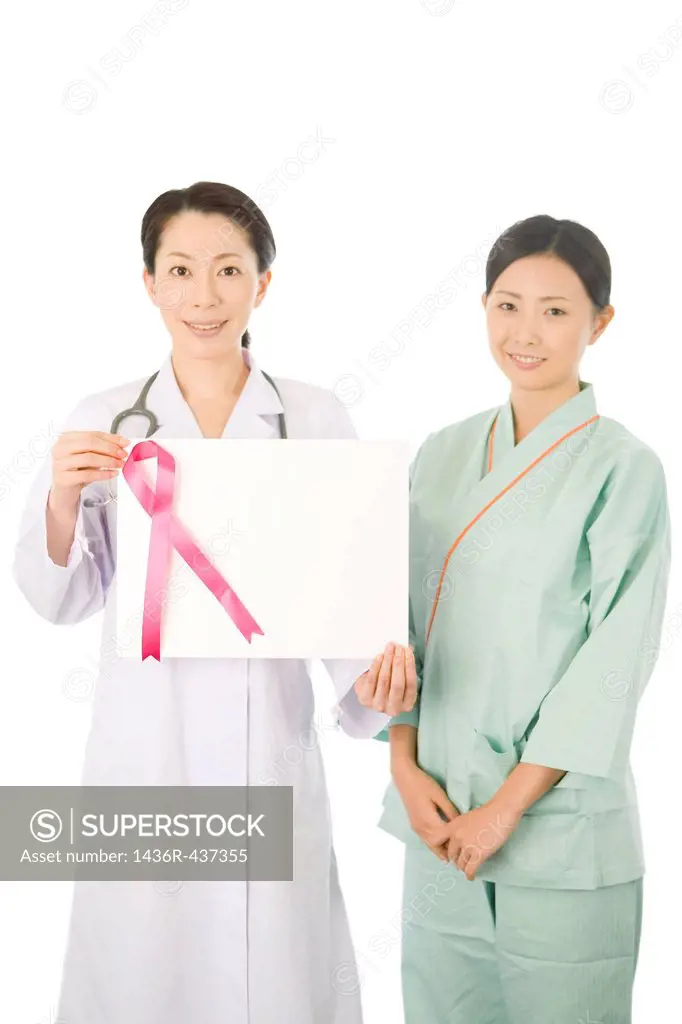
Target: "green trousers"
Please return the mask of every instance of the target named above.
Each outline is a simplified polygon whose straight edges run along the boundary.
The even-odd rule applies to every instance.
[[[591,890],[543,889],[499,884],[477,880],[470,881],[453,866],[443,863],[426,847],[406,847],[402,921],[402,985],[406,1024],[631,1024],[631,998],[641,930],[642,880]]]

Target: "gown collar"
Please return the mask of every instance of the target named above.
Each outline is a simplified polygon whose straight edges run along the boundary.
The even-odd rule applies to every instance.
[[[471,562],[462,552],[461,544],[471,529],[478,523],[488,524],[490,533],[494,534],[499,525],[493,525],[496,519],[500,520],[498,503],[507,499],[513,503],[520,496],[516,507],[522,509],[520,494],[527,500],[526,490],[528,474],[544,469],[544,460],[565,444],[571,447],[563,453],[569,455],[569,465],[586,450],[599,422],[593,388],[589,383],[580,381],[580,391],[552,412],[518,443],[514,444],[513,416],[511,398],[501,407],[490,411],[468,461],[458,475],[456,500],[447,504],[449,536],[436,555],[435,569],[440,569],[440,583],[447,569],[452,586],[453,573],[467,573]],[[439,621],[447,628],[447,615],[435,616],[439,592],[434,600],[426,629],[425,639],[427,643],[433,625]],[[577,448],[570,443],[574,435],[581,437]],[[562,469],[567,469],[562,458]]]
[[[560,437],[594,417],[597,413],[595,393],[591,383],[579,380],[579,392],[554,410],[516,445],[514,438],[514,424],[511,397],[497,410],[495,426],[492,435],[492,467],[497,466],[511,451],[516,450],[520,453],[526,448],[535,448],[537,444],[545,448],[550,446]]]
[[[242,357],[249,368],[249,374],[222,433],[222,438],[237,437],[260,437],[265,438],[278,436],[276,415],[283,411],[283,405],[277,393],[263,374],[250,351],[242,348]],[[148,394],[147,405],[155,412],[160,424],[157,436],[193,438],[203,438],[202,433],[191,409],[181,391],[172,365],[172,354],[168,354]]]

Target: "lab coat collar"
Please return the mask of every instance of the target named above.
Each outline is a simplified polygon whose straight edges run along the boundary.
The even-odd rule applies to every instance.
[[[564,435],[592,418],[597,413],[595,393],[591,383],[580,380],[578,393],[569,399],[551,413],[528,435],[516,445],[514,437],[514,425],[511,398],[500,408],[494,438],[494,463],[506,456],[512,449],[526,447],[526,442],[532,438],[534,447],[539,440],[546,448]]]
[[[242,348],[242,356],[250,372],[223,431],[222,437],[260,437],[265,438],[278,436],[277,414],[283,411],[283,405],[275,390],[262,373],[249,350]],[[147,403],[157,416],[160,424],[156,436],[202,438],[202,433],[191,409],[180,390],[172,363],[172,354],[169,354],[160,369],[157,377],[149,391]]]

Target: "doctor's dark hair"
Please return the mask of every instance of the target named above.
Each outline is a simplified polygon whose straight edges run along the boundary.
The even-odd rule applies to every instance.
[[[597,312],[610,303],[611,279],[611,265],[607,251],[596,235],[590,230],[577,222],[564,219],[558,220],[548,215],[538,215],[515,223],[498,238],[489,253],[486,265],[486,294],[489,294],[496,280],[507,267],[518,259],[535,254],[552,253],[568,264],[580,278]]]
[[[192,211],[221,214],[246,232],[251,247],[256,254],[259,274],[268,271],[276,256],[275,242],[269,223],[256,203],[237,188],[221,183],[201,181],[185,188],[166,191],[157,197],[148,208],[142,219],[141,236],[144,264],[149,274],[154,274],[156,257],[163,231],[170,219],[183,211]],[[248,348],[251,340],[247,329],[242,337],[241,342],[243,348]]]

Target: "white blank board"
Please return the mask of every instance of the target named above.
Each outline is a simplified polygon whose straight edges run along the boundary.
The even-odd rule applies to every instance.
[[[345,440],[165,439],[159,442],[177,460],[173,513],[234,590],[263,631],[248,642],[214,596],[174,549],[171,553],[161,632],[161,657],[360,658],[371,660],[389,641],[408,644],[408,490],[409,458],[407,442]],[[140,660],[142,622],[151,520],[121,475],[117,486],[117,634],[127,638],[120,655]],[[156,459],[137,464],[155,490]]]

